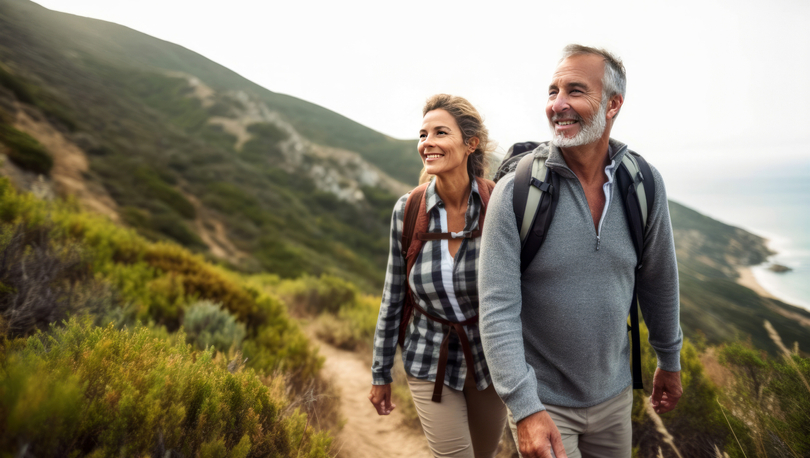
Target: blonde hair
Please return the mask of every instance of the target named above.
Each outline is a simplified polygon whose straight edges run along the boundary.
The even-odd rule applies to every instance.
[[[423,111],[423,116],[431,111],[439,109],[445,110],[454,118],[460,129],[464,143],[467,144],[471,138],[476,137],[479,141],[478,146],[468,157],[467,167],[468,173],[475,177],[487,177],[489,173],[490,159],[490,154],[494,149],[495,145],[490,142],[487,129],[484,124],[482,117],[469,101],[461,97],[444,94],[437,94],[427,99]],[[419,181],[420,184],[430,180],[431,175],[427,174],[423,166]]]

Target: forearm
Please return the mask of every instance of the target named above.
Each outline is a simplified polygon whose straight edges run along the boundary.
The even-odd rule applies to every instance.
[[[680,370],[680,351],[683,339],[679,321],[679,295],[678,270],[672,229],[664,183],[657,171],[653,171],[656,182],[656,193],[654,206],[645,240],[645,248],[642,268],[637,275],[637,291],[643,316],[649,330],[649,342],[658,355],[658,366],[663,370],[675,372]]]

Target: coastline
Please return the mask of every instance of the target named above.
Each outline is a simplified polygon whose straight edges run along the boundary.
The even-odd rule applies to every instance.
[[[743,267],[738,267],[737,270],[739,274],[737,281],[737,283],[752,290],[763,297],[778,300],[785,302],[785,301],[766,290],[756,279],[751,266],[747,266]]]
[[[786,301],[772,294],[768,291],[757,281],[753,272],[752,266],[738,267],[739,276],[736,283],[750,289],[762,297],[776,300],[795,308],[802,310],[805,308]],[[772,310],[787,318],[795,320],[805,326],[810,328],[810,318],[800,313],[794,312],[785,308],[777,306],[776,304],[771,304],[767,306]]]

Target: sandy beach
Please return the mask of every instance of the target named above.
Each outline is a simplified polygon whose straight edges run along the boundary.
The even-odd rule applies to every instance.
[[[761,296],[773,299],[781,300],[781,299],[773,295],[760,285],[757,281],[750,266],[738,268],[739,277],[737,281],[740,285],[744,286],[754,291]]]

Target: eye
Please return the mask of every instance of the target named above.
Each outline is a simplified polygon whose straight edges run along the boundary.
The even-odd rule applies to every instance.
[[[422,139],[426,138],[427,136],[426,134],[422,133],[420,133],[419,138]]]
[[[441,131],[441,130],[436,133],[439,135],[445,135],[448,134],[444,131]]]

